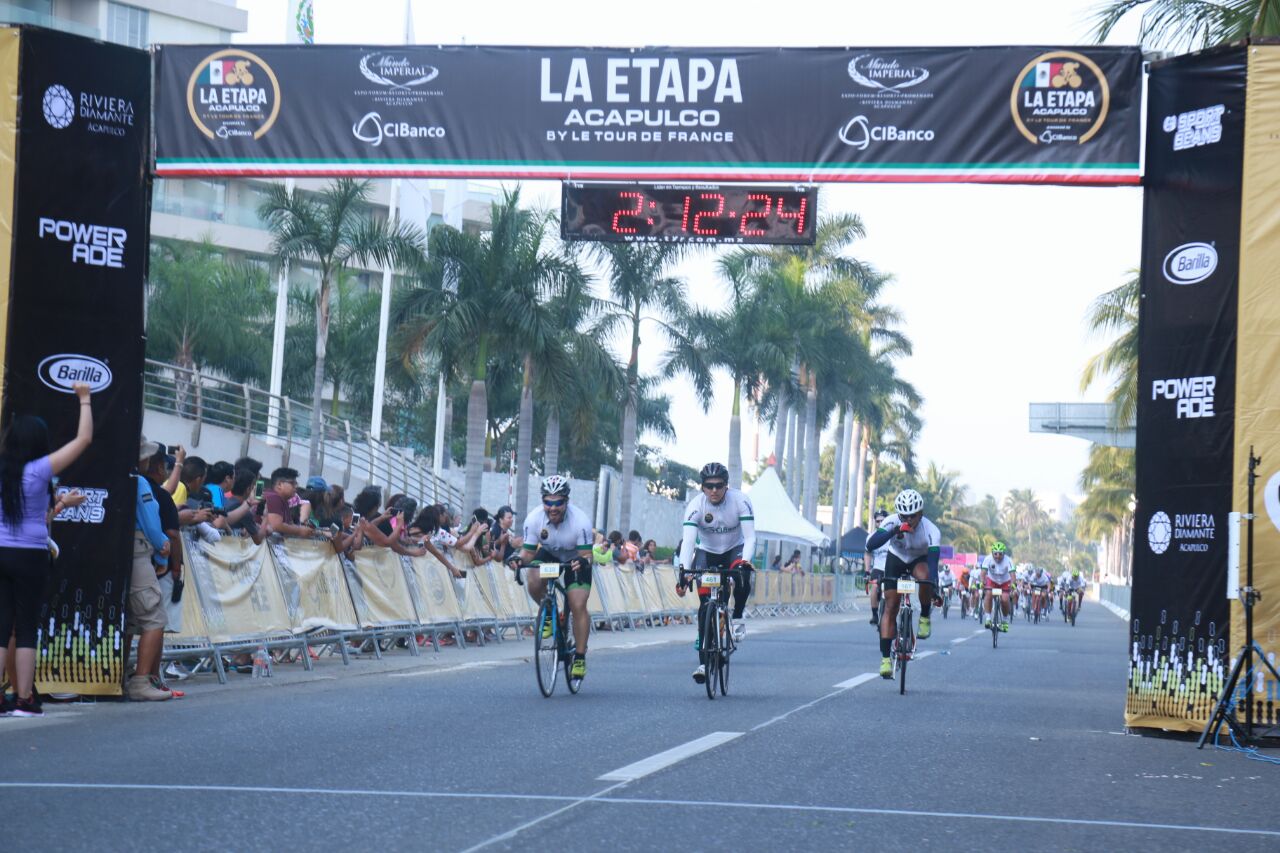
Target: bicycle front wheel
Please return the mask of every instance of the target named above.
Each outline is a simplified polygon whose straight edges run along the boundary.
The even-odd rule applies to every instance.
[[[722,696],[727,696],[731,658],[734,647],[733,643],[731,622],[729,612],[721,609],[718,621],[720,631],[717,645],[720,661],[718,668],[719,689]]]
[[[704,654],[706,675],[705,686],[708,698],[713,701],[719,688],[720,669],[723,662],[720,651],[718,625],[720,609],[714,601],[709,603],[704,616],[702,638],[702,650]]]
[[[576,652],[576,642],[572,622],[572,614],[569,614],[563,634],[563,650],[564,670],[566,686],[572,694],[578,694],[583,680],[572,675],[572,667]]]
[[[907,665],[914,651],[914,636],[913,611],[907,607],[902,607],[899,612],[896,641],[899,651],[898,657],[899,661],[898,671],[900,687],[900,696],[905,694],[906,673]]]
[[[535,655],[534,660],[538,684],[544,697],[549,697],[553,694],[556,684],[559,661],[559,643],[557,617],[553,600],[548,595],[540,606],[534,628]]]

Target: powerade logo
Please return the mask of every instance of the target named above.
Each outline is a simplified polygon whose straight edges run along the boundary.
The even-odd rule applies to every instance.
[[[115,227],[40,217],[38,223],[38,238],[43,239],[49,237],[72,245],[71,257],[72,263],[81,263],[91,266],[124,269],[123,252],[128,236],[126,229]]]
[[[47,357],[40,362],[37,369],[38,377],[43,384],[55,391],[66,393],[74,393],[74,385],[78,383],[86,383],[92,392],[97,393],[110,386],[112,379],[112,372],[104,362],[90,356],[75,354],[58,354]]]
[[[1189,285],[1204,281],[1214,273],[1218,264],[1218,253],[1212,244],[1200,242],[1193,242],[1178,246],[1167,254],[1162,265],[1162,271],[1165,278],[1172,283],[1178,285]]]
[[[1152,382],[1152,401],[1163,399],[1176,402],[1176,419],[1187,419],[1210,418],[1215,417],[1214,400],[1216,376],[1198,376],[1168,379],[1159,379]]]

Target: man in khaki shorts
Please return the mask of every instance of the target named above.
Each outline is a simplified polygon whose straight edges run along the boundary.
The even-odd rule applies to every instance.
[[[132,635],[139,635],[136,675],[127,678],[124,689],[127,698],[137,701],[163,701],[171,698],[171,694],[153,685],[148,674],[154,670],[163,650],[163,634],[167,621],[161,589],[157,579],[155,564],[166,565],[171,544],[161,525],[158,509],[151,485],[145,477],[134,476],[137,486],[136,525],[134,537],[131,582],[126,611],[126,635],[125,640],[126,668]],[[140,467],[161,451],[160,445],[142,438],[139,450]]]

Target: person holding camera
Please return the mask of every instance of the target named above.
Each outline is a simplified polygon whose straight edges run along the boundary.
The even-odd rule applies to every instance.
[[[290,501],[297,496],[297,487],[298,473],[295,469],[284,467],[273,470],[270,479],[270,488],[264,491],[261,507],[265,527],[268,533],[278,533],[285,536],[307,539],[329,539],[328,532],[318,530],[296,521],[290,508]]]

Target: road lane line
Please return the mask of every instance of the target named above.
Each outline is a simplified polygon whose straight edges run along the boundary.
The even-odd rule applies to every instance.
[[[483,669],[514,665],[523,662],[518,660],[497,661],[475,661],[446,667],[422,669],[405,672],[388,673],[389,677],[403,678],[427,676],[467,670]]]
[[[595,801],[607,794],[627,784],[627,781],[620,781],[586,797],[578,798],[564,806],[539,817],[526,822],[504,833],[494,836],[467,849],[461,853],[471,853],[497,843],[511,840],[521,832],[545,821],[569,811],[589,801]]]
[[[597,777],[600,781],[633,781],[670,766],[692,756],[696,755],[740,737],[744,732],[715,732],[625,766]]]
[[[957,638],[950,640],[950,643],[954,646],[972,639],[972,635],[968,636]]]
[[[31,781],[0,781],[0,790],[15,789],[29,791],[36,789],[92,790],[109,792],[138,790],[164,792],[257,793],[353,797],[477,800],[502,800],[562,802],[567,806],[521,826],[525,828],[581,804],[589,802],[627,806],[662,806],[724,808],[756,810],[815,812],[880,816],[933,817],[996,821],[1070,825],[1091,827],[1204,832],[1280,838],[1280,831],[1231,827],[1203,826],[1128,821],[975,813],[768,803],[654,799],[648,798],[609,798],[606,794],[627,784],[620,782],[587,797],[489,792],[449,792],[394,790],[299,788],[264,786],[48,782]],[[512,836],[518,829],[480,844],[472,850]]]
[[[936,651],[929,650],[931,651],[925,651],[915,654],[913,659],[917,661],[928,657],[933,655],[937,653]]]
[[[861,684],[879,677],[877,673],[864,673],[832,686],[835,688],[844,690],[851,689]]]

